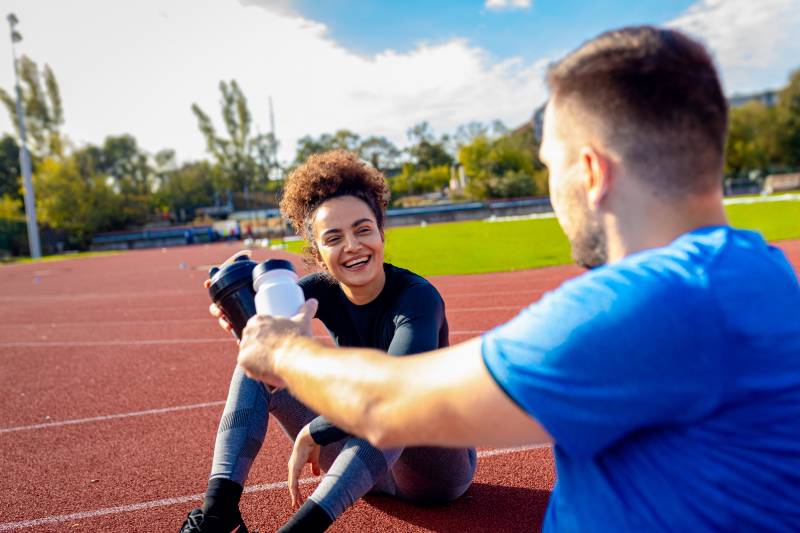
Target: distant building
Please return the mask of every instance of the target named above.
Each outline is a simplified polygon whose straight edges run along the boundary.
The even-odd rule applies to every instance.
[[[800,173],[788,173],[786,174],[772,174],[766,177],[764,184],[764,191],[768,193],[796,190],[800,190]]]
[[[729,107],[734,108],[741,106],[752,101],[760,102],[767,107],[772,107],[776,105],[778,100],[778,92],[774,90],[768,90],[763,92],[740,95],[735,95],[727,99],[728,101]]]

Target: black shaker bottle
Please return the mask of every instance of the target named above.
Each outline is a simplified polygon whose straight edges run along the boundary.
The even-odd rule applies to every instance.
[[[210,269],[209,274],[212,282],[209,288],[209,293],[212,300],[224,313],[231,325],[237,338],[241,340],[242,332],[250,317],[256,314],[252,274],[257,263],[251,260],[244,254],[222,268],[214,267]]]

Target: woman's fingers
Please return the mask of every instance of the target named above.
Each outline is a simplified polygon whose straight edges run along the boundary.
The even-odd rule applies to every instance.
[[[312,469],[312,472],[315,476],[319,476],[321,474],[320,463],[320,453],[321,447],[316,445],[315,445],[311,451],[311,453],[309,456],[308,461],[311,465]]]
[[[209,305],[209,313],[214,317],[218,319],[219,324],[222,329],[228,332],[233,332],[233,327],[227,319],[222,311],[216,304],[213,303]]]
[[[302,503],[303,498],[299,488],[299,478],[305,461],[300,461],[297,452],[293,451],[288,467],[288,484],[291,500],[291,504],[293,508],[298,508]]]

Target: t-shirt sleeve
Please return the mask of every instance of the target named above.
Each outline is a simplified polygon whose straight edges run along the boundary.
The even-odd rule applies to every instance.
[[[395,319],[395,332],[387,351],[391,355],[405,355],[421,353],[437,349],[439,344],[439,333],[444,320],[444,304],[438,292],[432,285],[420,283],[407,288],[401,296],[398,305],[398,313]]]
[[[487,369],[504,391],[524,410],[540,422],[560,446],[574,454],[591,456],[637,430],[660,425],[677,424],[704,416],[719,404],[722,373],[716,336],[720,328],[712,306],[704,299],[703,292],[677,286],[670,279],[661,279],[645,272],[618,272],[607,267],[571,281],[527,308],[509,322],[485,334],[482,339],[482,353]]]

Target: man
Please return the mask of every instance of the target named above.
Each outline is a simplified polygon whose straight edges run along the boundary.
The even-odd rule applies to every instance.
[[[483,337],[423,355],[392,359],[370,350],[326,349],[303,335],[316,305],[312,300],[294,321],[256,317],[247,325],[238,361],[251,376],[289,388],[297,398],[341,427],[382,447],[405,445],[512,445],[553,442],[559,478],[544,523],[548,531],[791,531],[800,524],[800,287],[785,257],[756,234],[727,227],[720,188],[728,110],[712,61],[702,46],[679,32],[639,26],[606,33],[580,47],[548,71],[551,98],[546,110],[541,158],[550,169],[550,194],[557,217],[571,243],[576,261],[592,270],[560,287]]]

